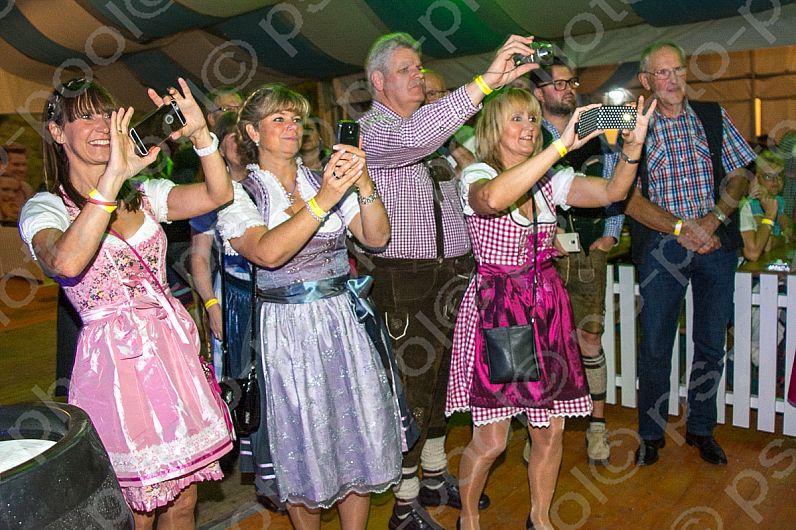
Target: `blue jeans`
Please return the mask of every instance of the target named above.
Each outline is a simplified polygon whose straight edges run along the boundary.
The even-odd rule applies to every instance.
[[[687,411],[687,431],[697,435],[711,435],[716,422],[716,394],[724,363],[726,330],[733,308],[734,277],[737,260],[735,251],[722,249],[703,255],[690,252],[680,245],[673,236],[661,236],[652,240],[639,271],[640,290],[642,305],[640,314],[641,338],[637,361],[639,382],[639,434],[643,440],[655,440],[663,437],[669,411],[668,405],[672,350],[678,327],[680,311],[688,283],[692,285],[694,308],[694,327],[693,331],[694,355],[688,388]]]

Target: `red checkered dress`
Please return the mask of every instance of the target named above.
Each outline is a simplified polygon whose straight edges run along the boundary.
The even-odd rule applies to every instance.
[[[564,311],[565,315],[553,315],[551,328],[563,342],[568,335],[570,351],[567,360],[571,365],[569,372],[572,376],[562,383],[565,387],[565,394],[576,398],[563,400],[548,399],[548,405],[530,408],[501,406],[497,398],[495,408],[487,408],[471,405],[471,392],[476,355],[483,355],[476,351],[476,337],[481,334],[479,313],[474,300],[481,276],[476,274],[468,287],[461,304],[454,333],[452,356],[447,395],[446,414],[450,415],[457,411],[471,411],[474,425],[483,425],[526,413],[532,426],[548,426],[550,416],[582,416],[590,414],[592,406],[574,337],[571,311]],[[474,256],[477,262],[499,265],[520,266],[533,259],[533,251],[527,247],[533,240],[533,225],[515,211],[512,218],[509,214],[498,217],[483,217],[470,213],[466,219]],[[538,226],[540,245],[536,250],[538,266],[556,255],[552,244],[556,226],[550,219],[553,208],[553,178],[547,176],[542,179],[542,194],[536,194],[536,202],[540,212]],[[539,301],[553,291],[559,294],[565,288],[553,270],[553,274],[539,274],[537,297]],[[463,196],[466,203],[468,188],[464,174]],[[556,396],[562,394],[559,386]],[[540,362],[545,363],[546,359],[542,357]]]

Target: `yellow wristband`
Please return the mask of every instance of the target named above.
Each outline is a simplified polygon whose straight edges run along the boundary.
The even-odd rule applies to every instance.
[[[556,149],[561,157],[565,156],[568,152],[568,150],[561,139],[560,138],[556,140],[550,144]]]
[[[116,202],[107,200],[95,187],[88,194],[88,202],[95,205],[99,206],[107,212],[110,213],[114,212],[117,208]]]
[[[487,84],[483,79],[481,75],[479,75],[474,78],[474,81],[478,87],[483,93],[486,96],[492,93],[493,89],[487,85]]]
[[[322,209],[317,203],[315,196],[306,202],[309,209],[310,213],[312,213],[314,218],[320,222],[328,215],[328,212]]]
[[[760,220],[761,224],[768,225],[773,227],[775,224],[775,222],[768,218],[764,217]]]
[[[673,233],[675,236],[679,236],[681,232],[683,225],[683,220],[678,220],[675,224]]]
[[[204,303],[204,306],[206,310],[214,306],[215,305],[219,304],[219,300],[216,298],[211,298]]]

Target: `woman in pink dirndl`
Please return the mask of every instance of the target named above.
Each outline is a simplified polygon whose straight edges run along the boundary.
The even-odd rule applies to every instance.
[[[231,449],[231,438],[221,403],[209,384],[199,360],[199,338],[191,317],[167,289],[165,271],[166,237],[159,223],[188,218],[218,207],[232,200],[232,187],[214,137],[209,133],[201,110],[180,78],[181,92],[171,87],[165,102],[176,100],[187,124],[170,136],[189,138],[200,157],[206,182],[178,187],[166,180],[150,180],[133,184],[128,180],[154,161],[160,149],[154,146],[144,158],[136,155],[128,131],[133,109],[117,108],[108,92],[96,83],[78,79],[65,83],[49,96],[44,113],[44,145],[46,174],[53,193],[37,193],[23,208],[19,229],[41,266],[62,286],[83,320],[70,387],[69,402],[87,411],[107,451],[138,528],[152,528],[157,516],[160,527],[193,528],[197,481],[222,479],[218,459]],[[158,106],[165,103],[152,89],[149,96]]]
[[[461,178],[463,207],[478,269],[464,296],[456,322],[446,412],[471,411],[474,427],[473,437],[462,455],[459,475],[463,505],[459,525],[465,529],[479,528],[478,502],[494,460],[505,450],[511,417],[527,414],[529,432],[533,442],[528,471],[532,508],[525,527],[551,529],[549,512],[562,455],[564,417],[589,415],[591,402],[575,336],[569,297],[550,260],[557,254],[552,244],[556,229],[555,206],[599,207],[624,199],[634,179],[637,165],[624,161],[619,163],[612,179],[588,178],[568,170],[554,172],[549,169],[569,150],[577,149],[602,131],[596,131],[580,140],[573,130],[581,113],[597,105],[577,109],[560,140],[542,151],[540,105],[529,91],[506,87],[486,101],[476,127],[479,162],[464,169]],[[490,383],[482,329],[532,323],[534,319],[537,358],[541,373],[538,381],[497,384]],[[647,113],[639,113],[636,130],[623,132],[623,151],[630,160],[639,159],[652,104]]]

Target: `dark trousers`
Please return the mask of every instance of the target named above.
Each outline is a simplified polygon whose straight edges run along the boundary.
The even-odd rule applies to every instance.
[[[705,255],[689,252],[671,236],[655,236],[639,269],[641,304],[641,341],[637,359],[639,383],[639,433],[642,439],[651,440],[663,437],[669,411],[668,404],[672,352],[677,331],[680,312],[688,283],[692,285],[694,308],[694,327],[693,332],[694,354],[688,387],[687,412],[687,431],[697,435],[711,435],[716,422],[717,411],[716,394],[724,363],[726,331],[733,309],[734,275],[737,261],[735,251],[721,249]]]
[[[372,270],[360,266],[360,271],[372,275],[374,279],[373,297],[391,336],[397,364],[409,408],[420,430],[420,439],[404,457],[403,467],[413,467],[419,463],[421,451],[426,439],[445,435],[447,426],[444,414],[454,324],[459,305],[473,269],[472,257],[467,256],[442,260],[396,260],[380,258],[370,258],[375,266]]]

